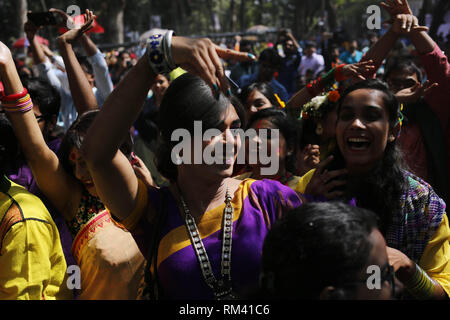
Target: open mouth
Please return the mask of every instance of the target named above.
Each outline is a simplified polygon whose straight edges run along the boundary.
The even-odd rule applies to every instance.
[[[353,137],[347,139],[347,144],[350,150],[355,151],[362,151],[367,150],[370,146],[371,143],[369,139],[361,137]]]

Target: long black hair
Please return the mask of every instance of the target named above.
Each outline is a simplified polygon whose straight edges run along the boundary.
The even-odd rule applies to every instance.
[[[401,209],[401,199],[402,195],[406,189],[406,182],[403,172],[406,168],[400,151],[395,140],[392,142],[388,142],[385,149],[383,157],[366,175],[349,178],[347,186],[347,196],[350,198],[355,197],[359,206],[374,211],[380,218],[380,229],[384,235],[391,223],[393,214]],[[392,130],[398,125],[400,115],[400,106],[395,96],[389,91],[388,87],[384,82],[374,79],[370,79],[355,84],[347,88],[339,101],[338,110],[338,120],[339,122],[342,105],[347,95],[356,90],[361,89],[370,89],[379,91],[383,93],[383,101],[388,113],[389,119],[389,129]],[[328,169],[340,169],[345,168],[345,161],[339,149],[335,148],[334,160]]]
[[[218,100],[213,94],[210,87],[199,77],[186,72],[171,83],[164,96],[160,107],[159,122],[161,137],[157,161],[157,166],[160,173],[169,180],[173,182],[177,180],[177,167],[172,161],[171,154],[176,142],[171,141],[172,133],[177,129],[187,129],[193,136],[194,130],[194,121],[201,121],[203,131],[216,127],[222,120],[222,116],[225,110],[231,105],[234,107],[243,127],[246,123],[245,112],[241,104],[237,98],[232,95],[229,99],[221,93]]]
[[[278,101],[275,96],[275,94],[269,83],[265,82],[257,82],[248,85],[244,87],[238,97],[243,105],[246,106],[247,102],[248,99],[252,92],[256,90],[258,91],[266,97],[274,107],[276,107],[281,108],[281,107]]]
[[[369,234],[377,227],[377,218],[375,214],[367,210],[340,203],[324,202],[322,203],[308,203],[291,211],[275,224],[264,240],[262,258],[261,291],[257,293],[258,298],[283,299],[318,299],[323,289],[329,286],[336,287],[331,299],[353,299],[352,293],[345,289],[345,284],[359,280],[359,276],[369,260],[372,245]]]

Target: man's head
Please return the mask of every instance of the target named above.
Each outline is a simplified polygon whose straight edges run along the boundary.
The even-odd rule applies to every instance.
[[[95,79],[92,65],[90,63],[85,56],[77,56],[78,60],[89,83],[92,88],[95,86]]]
[[[308,42],[306,45],[305,50],[305,54],[307,57],[311,57],[316,51],[317,46],[316,45],[314,42]]]
[[[349,45],[349,51],[352,52],[356,52],[354,51],[358,50],[358,42],[356,40],[352,40]]]
[[[275,49],[269,48],[262,51],[259,57],[258,62],[259,71],[258,80],[260,82],[270,82],[274,76],[275,72],[277,72],[281,66],[282,61],[281,58]]]
[[[60,108],[61,100],[59,92],[47,81],[37,78],[32,78],[28,79],[24,79],[24,85],[27,89],[33,102],[33,110],[43,134],[46,139],[52,134],[56,126],[56,123]]]
[[[422,82],[422,74],[420,70],[411,60],[402,59],[400,60],[396,60],[391,62],[387,68],[385,75],[385,80],[389,87],[392,93],[396,93],[404,89],[410,88],[417,84]]]
[[[271,229],[266,238],[263,246],[261,284],[271,297],[282,299],[391,299],[393,278],[392,271],[389,266],[385,240],[377,228],[377,218],[375,214],[367,210],[340,203],[324,202],[322,203],[309,203],[291,211]],[[378,279],[371,279],[372,271],[379,274]],[[375,284],[377,288],[372,290],[370,284]]]

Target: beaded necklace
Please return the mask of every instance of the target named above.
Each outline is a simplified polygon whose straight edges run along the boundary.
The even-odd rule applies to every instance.
[[[232,242],[233,214],[234,210],[231,204],[232,199],[227,189],[225,200],[225,207],[223,213],[223,222],[222,226],[223,234],[221,264],[221,274],[222,278],[218,281],[214,276],[207,252],[206,251],[196,224],[195,220],[191,214],[178,187],[180,198],[185,214],[185,224],[190,237],[191,243],[193,247],[200,265],[201,270],[206,283],[213,291],[216,300],[230,300],[238,298],[232,291],[231,274],[231,250]]]

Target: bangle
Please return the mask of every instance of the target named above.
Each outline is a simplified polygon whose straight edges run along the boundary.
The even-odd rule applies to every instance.
[[[327,87],[331,87],[335,82],[335,72],[337,68],[333,68],[324,76],[323,77],[319,76],[319,78],[308,84],[306,87],[311,97],[314,97],[320,94]]]
[[[434,280],[424,271],[416,264],[415,266],[416,268],[415,272],[411,279],[407,280],[404,284],[407,290],[415,297],[419,299],[433,299],[436,288],[436,284]]]
[[[335,69],[335,81],[340,82],[346,80],[346,79],[342,74],[342,70],[344,66],[347,66],[344,64],[342,64],[338,66]]]
[[[2,101],[4,102],[8,102],[15,101],[19,99],[24,98],[28,93],[26,88],[24,88],[22,92],[16,94],[6,95],[3,98],[2,96]]]
[[[33,107],[32,99],[31,98],[29,94],[27,92],[26,96],[15,101],[11,102],[4,103],[3,106],[4,111],[10,113],[15,113],[20,112],[22,113],[30,111]]]
[[[175,69],[176,65],[174,64],[171,52],[171,48],[173,32],[172,30],[166,33],[166,35],[156,34],[151,36],[148,41],[147,52],[149,58],[149,62],[152,69],[155,74],[168,73]]]

